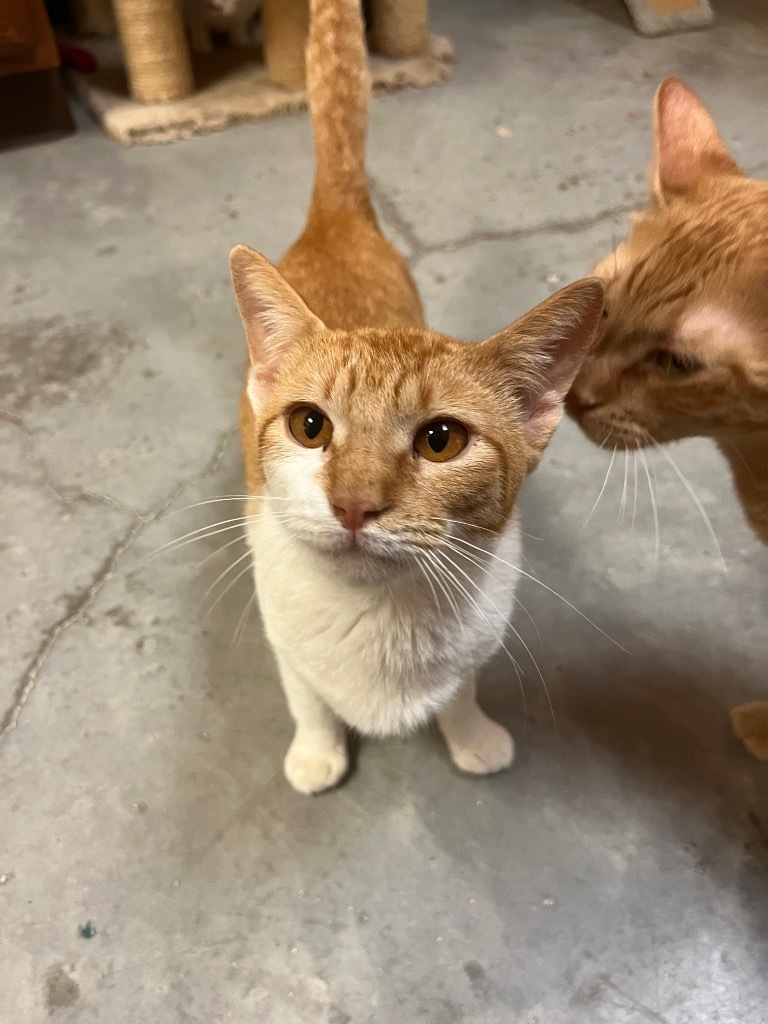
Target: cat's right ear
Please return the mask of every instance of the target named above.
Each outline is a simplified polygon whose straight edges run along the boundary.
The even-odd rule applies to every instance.
[[[297,293],[267,259],[248,246],[238,245],[230,252],[230,270],[238,307],[245,330],[251,366],[248,381],[248,393],[254,405],[260,404],[274,379],[286,353],[292,345],[306,336],[324,328],[322,321],[312,313]]]
[[[683,195],[693,189],[706,174],[741,174],[740,169],[729,153],[710,114],[698,96],[679,79],[667,78],[658,88],[654,104],[654,150],[650,171],[651,184],[656,200],[662,203],[671,195]]]

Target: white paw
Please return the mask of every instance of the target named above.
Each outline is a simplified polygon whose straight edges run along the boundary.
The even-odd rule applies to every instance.
[[[461,736],[461,740],[446,738],[452,760],[457,767],[463,771],[479,775],[493,774],[510,766],[514,757],[514,742],[511,735],[507,729],[484,715],[474,721],[471,728]]]
[[[284,767],[286,778],[294,789],[303,794],[315,794],[333,787],[341,780],[348,770],[349,762],[347,751],[344,746],[319,747],[293,741],[285,758]]]

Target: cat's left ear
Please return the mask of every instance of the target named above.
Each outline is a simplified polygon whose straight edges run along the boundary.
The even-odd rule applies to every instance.
[[[502,365],[520,411],[524,434],[534,454],[533,465],[546,447],[563,414],[563,402],[580,368],[582,361],[596,334],[603,307],[604,289],[600,280],[590,278],[575,283],[561,290],[537,306],[514,324],[482,344],[498,364]]]
[[[324,328],[322,321],[312,313],[298,294],[266,258],[248,246],[238,245],[230,252],[230,268],[236,298],[246,335],[251,366],[249,373],[248,392],[253,404],[259,404],[275,377],[287,351],[297,342]]]
[[[654,150],[650,170],[651,184],[657,201],[662,202],[671,195],[683,195],[693,189],[706,174],[741,174],[740,169],[729,153],[713,119],[698,96],[679,79],[669,77],[658,87],[654,104]]]

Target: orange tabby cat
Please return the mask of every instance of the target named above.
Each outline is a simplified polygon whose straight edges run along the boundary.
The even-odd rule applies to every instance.
[[[768,182],[746,178],[728,152],[713,121],[698,97],[680,81],[669,78],[658,88],[655,104],[655,146],[651,169],[652,201],[649,209],[635,216],[630,236],[594,270],[606,285],[606,304],[600,336],[581,369],[568,398],[568,409],[593,441],[630,449],[699,435],[714,438],[728,461],[745,514],[758,537],[768,545]],[[768,761],[768,703],[736,709],[733,725],[755,755]]]
[[[346,726],[375,736],[412,729],[435,715],[454,762],[464,770],[485,774],[510,764],[514,747],[507,731],[482,713],[475,699],[475,671],[500,647],[511,609],[519,555],[519,532],[514,512],[517,494],[561,418],[563,398],[594,335],[602,306],[602,285],[592,280],[570,286],[500,333],[477,345],[463,343],[428,330],[405,260],[381,235],[371,204],[364,167],[369,81],[359,0],[312,0],[307,62],[308,91],[316,151],[316,179],[305,231],[276,268],[245,245],[231,252],[232,279],[247,338],[249,359],[240,419],[251,518],[248,532],[262,617],[297,729],[285,760],[286,777],[299,792],[316,793],[337,783],[348,770]]]

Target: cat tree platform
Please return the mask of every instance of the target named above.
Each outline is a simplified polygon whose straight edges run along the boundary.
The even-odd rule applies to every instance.
[[[126,145],[158,144],[199,135],[305,108],[304,55],[308,25],[308,0],[264,0],[262,23],[264,50],[258,48],[220,49],[191,57],[176,0],[114,0],[120,40],[93,40],[88,43],[99,63],[96,73],[74,75],[76,91],[109,135]],[[446,38],[428,34],[426,0],[371,0],[371,68],[373,92],[387,92],[410,86],[425,87],[449,78],[454,49]]]

